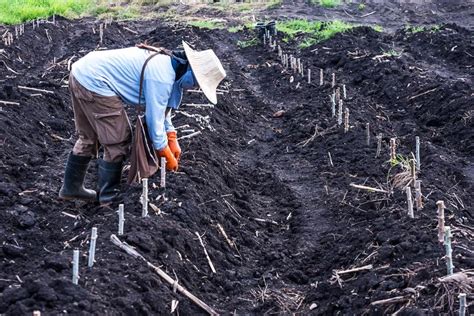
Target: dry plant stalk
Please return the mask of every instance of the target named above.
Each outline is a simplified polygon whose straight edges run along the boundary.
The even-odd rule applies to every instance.
[[[376,136],[377,140],[377,147],[376,156],[374,157],[378,158],[379,157],[381,153],[382,141],[383,136],[382,133],[380,133]]]
[[[390,141],[390,157],[391,161],[397,160],[396,159],[396,138],[391,138]]]
[[[332,78],[331,87],[334,88],[335,88],[336,84],[336,77],[335,73],[332,73]]]
[[[388,193],[391,193],[388,191],[383,189],[375,188],[363,185],[360,185],[352,183],[351,182],[350,186],[359,189],[368,190],[370,192]]]
[[[211,269],[214,274],[217,273],[212,262],[210,257],[209,256],[206,248],[203,242],[201,237],[198,232],[195,232],[196,236],[197,236],[200,243],[203,248],[205,255],[207,259],[209,265]]]
[[[336,103],[340,102],[338,101],[341,100],[340,89],[338,86],[335,91],[335,97]]]
[[[440,243],[444,243],[445,222],[444,213],[445,206],[443,200],[442,202],[441,200],[436,202],[437,206],[438,228],[438,240]]]
[[[416,167],[419,172],[421,167],[420,154],[420,137],[418,136],[416,136]]]
[[[349,130],[349,110],[346,106],[345,110],[344,121],[344,131],[346,134]]]
[[[324,74],[324,73],[323,69],[320,69],[320,86],[323,86],[324,82],[323,78]]]
[[[410,159],[410,167],[411,175],[414,185],[416,181],[416,163],[415,159]]]
[[[423,205],[421,187],[421,180],[416,180],[415,183],[415,202],[417,210],[419,211],[423,209]]]
[[[370,136],[371,138],[370,131],[370,123],[366,123],[366,142],[367,146],[370,146]]]
[[[408,215],[410,218],[414,218],[413,205],[412,197],[411,188],[410,186],[407,186],[405,190],[406,190],[407,201]]]
[[[342,125],[343,121],[343,101],[341,100],[339,100],[338,113],[338,124],[339,126]]]
[[[132,247],[126,243],[119,240],[116,236],[112,234],[110,238],[113,244],[119,247],[130,255],[145,262],[145,263],[170,285],[176,288],[177,291],[190,299],[196,304],[202,308],[212,316],[218,316],[219,314],[213,309],[211,307],[195,296],[178,283],[161,269],[159,267],[155,266],[148,261],[139,253]]]

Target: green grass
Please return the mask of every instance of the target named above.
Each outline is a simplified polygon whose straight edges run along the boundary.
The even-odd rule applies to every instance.
[[[290,20],[277,23],[277,30],[285,35],[284,41],[292,40],[296,35],[301,34],[305,35],[305,37],[299,45],[300,48],[306,48],[312,45],[329,39],[339,33],[344,32],[353,28],[353,25],[337,20],[328,22],[312,21],[298,19]]]
[[[366,5],[364,3],[360,3],[358,6],[358,10],[363,11],[365,9]]]
[[[38,18],[46,18],[54,14],[69,17],[75,17],[91,9],[92,5],[93,5],[91,0],[0,0],[0,24],[16,24],[31,20]]]
[[[255,38],[249,39],[251,40],[241,41],[239,40],[237,43],[237,45],[241,48],[245,48],[257,45],[258,43],[258,39],[254,37]]]
[[[377,32],[383,32],[383,27],[379,25],[372,25],[372,27],[371,25],[372,29],[376,31]]]
[[[430,27],[405,25],[405,31],[408,33],[414,34],[422,32],[426,32],[428,31],[433,33],[438,31],[440,30],[440,26],[438,25],[434,25]]]
[[[228,32],[232,33],[236,33],[243,30],[244,29],[244,25],[237,25],[239,26],[234,26],[227,28]]]
[[[311,0],[311,3],[314,4],[318,4],[326,8],[333,8],[341,4],[341,0]]]
[[[188,26],[189,25],[203,29],[220,29],[224,28],[224,26],[223,22],[217,21],[197,20],[199,21],[192,21],[188,22]]]

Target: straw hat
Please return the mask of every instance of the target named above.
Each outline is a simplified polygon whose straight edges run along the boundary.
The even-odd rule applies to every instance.
[[[188,60],[194,75],[200,87],[205,95],[211,103],[216,104],[217,102],[217,95],[216,90],[220,82],[226,77],[226,73],[220,61],[212,49],[201,51],[193,50],[184,40],[182,43]]]

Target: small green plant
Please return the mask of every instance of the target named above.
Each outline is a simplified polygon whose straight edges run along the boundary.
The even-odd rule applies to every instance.
[[[237,26],[233,26],[228,28],[228,32],[232,33],[236,33],[243,30],[244,28],[244,26],[243,25],[239,25]]]
[[[272,2],[271,0],[267,6],[267,9],[275,9],[281,6],[282,2],[282,0],[272,0]]]
[[[300,48],[306,48],[312,45],[329,39],[339,33],[349,30],[353,27],[352,25],[338,20],[328,22],[312,21],[301,19],[295,19],[277,23],[277,30],[281,33],[285,34],[284,41],[287,42],[295,38],[295,36],[302,34],[305,37],[299,45]]]
[[[363,11],[365,9],[366,5],[364,3],[360,3],[358,6],[358,10]]]
[[[258,39],[255,37],[249,40],[243,41],[238,40],[237,45],[241,48],[245,48],[257,45],[258,43]]]
[[[372,27],[371,25],[372,29],[376,31],[377,32],[383,32],[383,27],[379,25],[372,25]]]
[[[387,57],[397,57],[401,56],[402,52],[400,51],[396,51],[395,49],[391,49],[387,51],[383,51],[383,55]]]
[[[326,8],[333,8],[341,4],[341,0],[311,0],[311,3],[316,4],[318,4]]]
[[[216,29],[220,29],[224,28],[223,22],[219,21],[215,21],[211,20],[209,21],[203,20],[200,20],[196,21],[192,21],[188,22],[188,25],[203,29],[212,29],[210,30]]]
[[[408,25],[405,27],[405,31],[408,33],[416,34],[417,33],[425,31],[425,28],[422,26],[412,26]]]

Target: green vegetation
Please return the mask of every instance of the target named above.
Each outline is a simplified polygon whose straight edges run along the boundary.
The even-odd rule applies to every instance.
[[[401,56],[402,52],[400,51],[396,51],[395,49],[391,49],[387,51],[383,51],[383,56],[386,57],[397,57]]]
[[[428,31],[434,33],[432,32],[437,32],[440,30],[440,26],[438,25],[434,25],[430,27],[418,26],[414,26],[406,25],[405,27],[405,31],[408,33],[414,34],[422,32],[426,32]]]
[[[337,6],[341,4],[341,0],[311,0],[311,3],[316,4],[318,4],[326,8],[332,8]]]
[[[372,25],[372,27],[371,25],[372,29],[376,31],[377,32],[383,32],[383,27],[379,25]]]
[[[215,21],[211,20],[210,21],[204,20],[200,20],[196,21],[192,21],[188,22],[188,25],[204,29],[220,29],[224,28],[224,26],[223,22],[219,21]]]
[[[365,9],[366,5],[364,3],[360,3],[358,6],[358,10],[363,11]]]
[[[243,25],[239,25],[237,26],[233,26],[228,28],[228,32],[232,33],[236,33],[243,30],[244,28],[244,26]]]
[[[258,39],[255,37],[249,40],[243,41],[238,40],[237,45],[241,48],[245,48],[257,45],[258,43]]]
[[[55,14],[70,17],[75,17],[91,9],[92,5],[92,0],[0,0],[0,23],[5,24],[16,24],[31,20],[38,18],[46,18]]]
[[[305,34],[305,39],[299,44],[300,48],[306,48],[316,43],[324,41],[331,38],[337,34],[351,29],[353,26],[347,23],[337,20],[329,22],[311,21],[298,19],[285,21],[277,23],[277,30],[285,35],[284,41],[288,41],[292,39],[297,35],[301,34]]]

